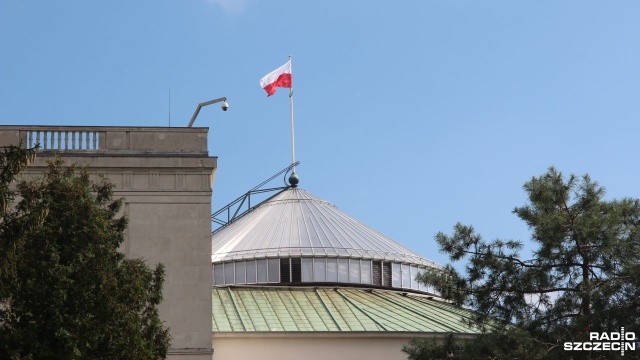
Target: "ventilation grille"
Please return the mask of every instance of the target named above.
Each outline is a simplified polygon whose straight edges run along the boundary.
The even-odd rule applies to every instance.
[[[382,284],[382,262],[380,261],[373,261],[372,264],[372,275],[373,285],[376,286],[381,286]]]
[[[382,280],[382,286],[389,287],[393,286],[392,285],[392,267],[390,262],[385,262],[383,263]]]

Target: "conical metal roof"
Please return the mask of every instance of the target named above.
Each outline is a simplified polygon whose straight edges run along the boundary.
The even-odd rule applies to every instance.
[[[300,188],[287,188],[271,198],[212,236],[212,262],[217,263],[225,261],[271,257],[293,257],[302,256],[325,257],[344,257],[366,259],[375,259],[433,267],[441,267],[435,263],[425,258],[341,211],[327,201],[322,200]]]

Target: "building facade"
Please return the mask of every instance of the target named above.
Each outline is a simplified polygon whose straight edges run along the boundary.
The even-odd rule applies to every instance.
[[[0,126],[0,144],[6,145],[41,146],[36,159],[22,174],[26,177],[39,176],[45,171],[48,160],[56,156],[63,158],[65,162],[88,166],[94,176],[102,174],[115,184],[115,196],[124,198],[124,212],[130,218],[125,241],[121,249],[130,258],[142,257],[152,266],[161,262],[167,267],[163,293],[164,299],[159,308],[161,318],[170,329],[172,339],[168,359],[210,360],[213,352],[211,342],[211,287],[212,279],[210,257],[211,211],[212,185],[218,159],[208,155],[207,138],[208,128],[123,127],[23,126]]]

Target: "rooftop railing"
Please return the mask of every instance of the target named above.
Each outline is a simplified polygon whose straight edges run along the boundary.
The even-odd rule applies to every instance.
[[[117,153],[138,154],[143,153],[166,154],[208,154],[207,141],[208,128],[160,127],[115,127],[93,126],[89,127],[81,126],[24,126],[0,125],[0,146],[23,144],[21,146],[30,148],[39,145],[41,151],[48,151],[62,153],[70,152],[77,153]]]
[[[106,131],[97,131],[93,129],[76,129],[70,130],[48,129],[29,129],[25,130],[26,139],[25,146],[31,148],[39,144],[42,150],[77,150],[79,151],[86,150],[90,151],[104,148],[101,139],[104,140]]]

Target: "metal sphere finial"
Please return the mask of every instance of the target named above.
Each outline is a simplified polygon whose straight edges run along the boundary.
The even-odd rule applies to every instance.
[[[298,175],[297,175],[294,170],[288,179],[290,185],[295,188],[298,184],[299,183],[299,179]]]

